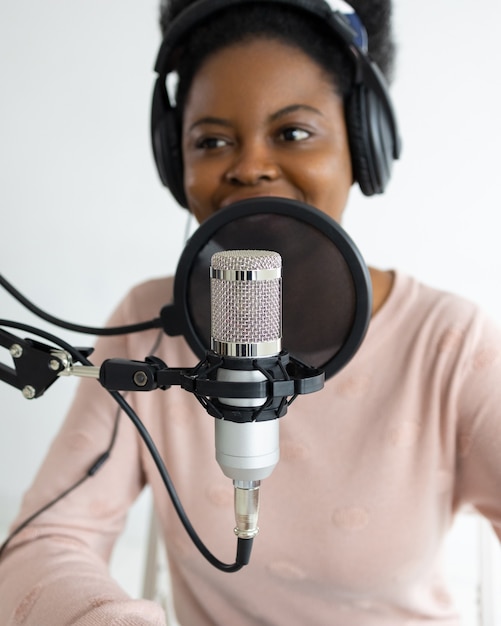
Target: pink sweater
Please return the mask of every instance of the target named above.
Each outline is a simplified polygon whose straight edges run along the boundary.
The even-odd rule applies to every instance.
[[[399,273],[389,300],[371,322],[368,335],[357,355],[321,392],[298,398],[281,421],[281,459],[272,476],[262,482],[260,526],[250,564],[237,574],[220,573],[206,562],[190,542],[175,513],[147,451],[129,420],[122,416],[114,454],[96,475],[34,522],[13,541],[0,566],[0,624],[29,626],[160,625],[166,621],[161,609],[148,601],[129,599],[108,574],[107,563],[129,507],[145,484],[150,483],[169,553],[176,609],[180,623],[187,626],[265,625],[404,626],[423,624],[455,625],[459,623],[441,575],[438,558],[441,542],[460,506],[470,504],[489,518],[501,538],[501,333],[476,308],[465,300],[427,288]],[[214,460],[213,421],[188,392],[175,388],[128,396],[162,453],[191,521],[211,551],[221,560],[233,563],[236,541],[233,535],[233,487]],[[109,443],[117,406],[95,380],[82,381],[73,406],[24,502],[17,523],[82,476]],[[115,325],[154,318],[171,294],[171,279],[149,281],[131,292],[110,321]],[[157,335],[152,332],[100,340],[92,360],[97,364],[109,356],[145,359]],[[188,366],[197,362],[182,339],[164,336],[157,354],[171,366]]]

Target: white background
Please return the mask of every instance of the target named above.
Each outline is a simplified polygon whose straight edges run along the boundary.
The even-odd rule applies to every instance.
[[[0,272],[35,303],[58,317],[88,325],[102,325],[115,305],[132,284],[150,277],[174,272],[183,244],[186,216],[158,181],[149,144],[149,113],[155,55],[160,41],[156,0],[0,0],[0,195],[1,221]],[[393,93],[405,146],[387,194],[366,200],[355,188],[344,224],[369,263],[385,268],[397,267],[429,283],[457,292],[473,299],[497,319],[501,319],[499,228],[500,224],[499,167],[501,97],[499,88],[500,56],[497,33],[501,17],[501,3],[497,0],[421,0],[395,0],[395,29],[399,55]],[[0,524],[11,518],[65,413],[76,381],[67,379],[58,382],[42,399],[28,402],[16,390],[0,383]],[[31,315],[3,291],[0,295],[0,318],[27,322],[48,330],[77,345],[87,345],[94,339],[51,327]],[[8,354],[2,349],[1,361],[10,364]]]

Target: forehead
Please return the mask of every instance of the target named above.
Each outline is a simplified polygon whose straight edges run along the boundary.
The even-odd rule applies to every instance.
[[[292,97],[307,98],[310,94],[323,95],[327,97],[338,98],[333,80],[319,64],[300,48],[280,40],[260,37],[230,45],[215,52],[206,58],[193,78],[187,103],[197,108],[206,104],[212,99],[235,99],[244,100],[251,95],[264,103],[280,96],[285,100]]]

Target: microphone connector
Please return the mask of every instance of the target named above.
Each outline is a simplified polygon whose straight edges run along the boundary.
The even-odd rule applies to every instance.
[[[238,481],[234,480],[234,506],[236,526],[234,532],[239,539],[252,539],[258,534],[259,530],[258,525],[260,481]]]

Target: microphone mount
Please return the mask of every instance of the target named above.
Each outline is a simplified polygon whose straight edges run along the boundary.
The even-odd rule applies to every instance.
[[[77,365],[72,355],[66,350],[45,344],[30,338],[22,339],[0,328],[0,345],[8,349],[13,359],[14,369],[0,363],[0,380],[20,390],[26,399],[38,399],[59,378],[65,376],[87,377],[99,380],[100,384],[109,391],[152,391],[158,389],[165,390],[177,385],[194,395],[211,416],[236,422],[262,421],[282,417],[290,404],[297,396],[315,392],[323,388],[325,377],[323,370],[308,366],[284,350],[275,356],[244,359],[219,355],[212,351],[207,351],[205,358],[192,368],[170,368],[158,357],[148,357],[143,361],[114,358],[105,360],[101,366]],[[266,380],[241,382],[217,380],[217,372],[220,368],[237,370],[259,370]],[[266,398],[261,407],[243,408],[221,403],[219,397],[230,398]],[[92,348],[77,348],[77,352],[87,358],[92,352]]]
[[[274,356],[244,359],[218,355],[212,351],[207,351],[205,358],[194,368],[170,368],[158,357],[148,357],[143,361],[134,361],[122,359],[107,359],[101,366],[98,377],[102,386],[109,390],[122,391],[150,391],[156,389],[167,389],[172,386],[179,386],[194,395],[212,417],[241,423],[274,419],[285,415],[287,408],[296,396],[315,392],[323,388],[325,377],[323,370],[308,366],[292,356],[285,350]],[[264,375],[265,381],[241,382],[217,380],[217,372],[220,368],[238,370],[258,370]],[[232,398],[267,398],[262,406],[250,408],[232,407],[219,401],[219,397]],[[87,368],[70,368],[68,373],[78,375]]]

